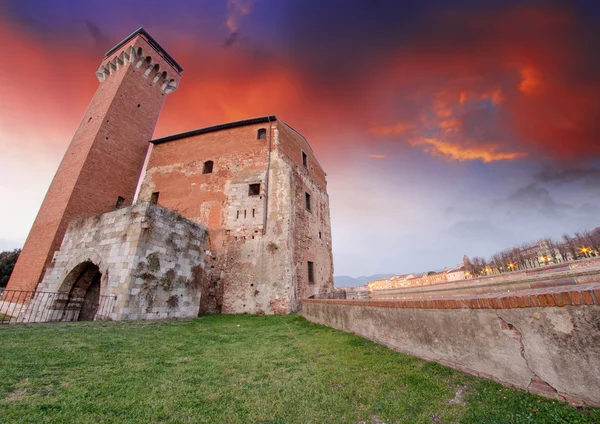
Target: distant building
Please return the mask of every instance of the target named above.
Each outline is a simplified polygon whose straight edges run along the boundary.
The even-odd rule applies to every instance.
[[[403,275],[398,275],[373,281],[365,284],[369,291],[376,290],[381,290],[397,288],[406,287],[410,286],[409,279],[413,278],[416,274],[405,274]]]
[[[430,274],[424,273],[421,276],[414,278],[408,280],[409,286],[418,286],[423,285],[438,284],[443,283],[449,281],[446,274],[446,270],[443,271],[438,273],[434,273]]]
[[[464,268],[459,268],[461,269],[454,269],[446,271],[446,277],[448,282],[465,280],[466,278],[466,274]]]

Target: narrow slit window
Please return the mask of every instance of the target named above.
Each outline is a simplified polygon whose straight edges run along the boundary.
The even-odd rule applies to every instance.
[[[239,211],[239,209],[236,214],[236,219],[239,219],[239,213],[240,215]]]
[[[244,219],[248,218],[247,217],[247,212],[248,211],[244,210]]]
[[[257,132],[257,139],[261,140],[266,139],[266,129],[264,128],[259,128]]]
[[[311,196],[310,194],[306,192],[305,195],[305,200],[306,210],[311,211]]]
[[[252,209],[252,216],[254,219],[255,215],[255,209]]]
[[[260,194],[260,184],[250,184],[249,187],[249,196],[256,196]]]
[[[302,152],[302,163],[304,167],[308,167],[307,164],[308,160],[307,158],[307,154],[304,152]]]
[[[307,263],[308,277],[308,281],[309,283],[313,283],[315,282],[314,277],[314,264],[312,261],[308,261]]]
[[[158,204],[159,194],[159,192],[153,192],[151,196],[150,203],[154,204]]]
[[[319,239],[322,239],[322,234],[319,230]]]
[[[122,207],[125,199],[123,197],[119,196],[118,197],[115,205],[115,209],[118,209]]]
[[[214,162],[211,160],[204,162],[203,170],[203,174],[209,174],[213,172],[213,166]]]

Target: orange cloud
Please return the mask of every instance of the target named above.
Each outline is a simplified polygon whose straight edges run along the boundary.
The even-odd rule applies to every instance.
[[[526,94],[530,95],[534,94],[539,91],[541,86],[541,82],[540,73],[534,68],[530,66],[526,66],[520,70],[522,80],[519,85],[519,90]]]
[[[227,2],[228,14],[226,22],[226,25],[232,33],[238,31],[240,22],[240,20],[251,12],[251,0],[228,0]]]
[[[480,160],[487,163],[504,160],[512,160],[528,156],[523,152],[496,152],[499,146],[494,144],[465,147],[449,142],[431,138],[424,137],[419,139],[409,141],[414,146],[425,146],[424,151],[436,156],[441,157],[449,161],[463,161]]]
[[[374,159],[382,159],[387,157],[387,155],[381,154],[369,154],[368,157]]]
[[[401,135],[414,128],[413,124],[403,122],[399,122],[395,124],[388,126],[376,126],[369,129],[370,133],[378,136]]]

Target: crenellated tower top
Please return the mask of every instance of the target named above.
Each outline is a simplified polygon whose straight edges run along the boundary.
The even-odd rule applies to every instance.
[[[144,76],[150,79],[154,85],[158,85],[165,94],[169,94],[177,89],[183,69],[174,59],[144,28],[140,27],[106,53],[104,58],[96,74],[98,79],[101,83],[123,67],[132,66],[141,70]]]

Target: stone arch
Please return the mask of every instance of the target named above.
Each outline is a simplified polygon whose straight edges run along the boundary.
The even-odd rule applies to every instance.
[[[97,79],[98,77],[99,82],[103,82],[109,74],[109,70],[106,67],[100,66],[97,72],[96,73]]]
[[[162,75],[160,72],[160,68],[159,64],[155,64],[152,70],[152,74],[155,75],[153,81],[154,84],[156,84]]]
[[[123,51],[122,50],[118,56],[117,56],[116,60],[117,66],[117,70],[119,70],[119,69],[127,64],[126,61],[127,61],[126,57],[126,53]]]
[[[154,83],[155,83],[159,81],[163,82],[166,81],[167,76],[167,72],[165,71],[161,72],[163,73],[157,73],[156,78],[155,76]]]
[[[141,48],[139,48],[138,51],[138,59],[136,64],[136,68],[141,68],[144,63],[145,63],[149,58],[151,62],[151,58],[150,57],[146,58],[144,57],[142,53],[143,53]]]
[[[152,64],[152,58],[149,56],[145,58],[144,65],[143,65],[146,69],[145,73],[144,71],[144,76],[146,77],[151,73],[154,68],[154,67]]]
[[[170,79],[166,85],[165,89],[164,90],[166,94],[168,94],[176,90],[177,89],[177,85],[174,79]]]
[[[74,320],[81,321],[89,321],[93,320],[99,307],[100,299],[101,280],[102,274],[98,265],[88,260],[78,264],[70,270],[60,285],[59,292],[68,295],[62,301],[63,312],[62,316],[62,320],[70,321]]]

